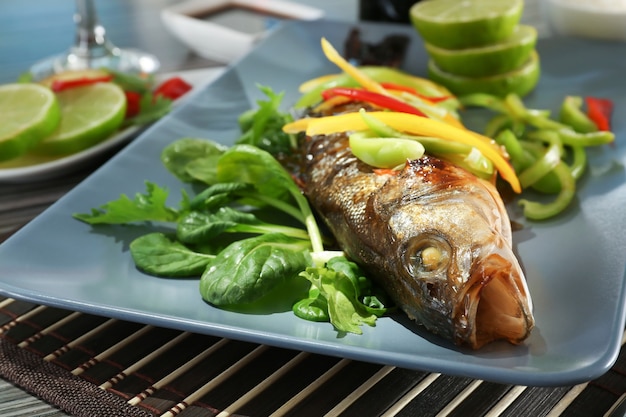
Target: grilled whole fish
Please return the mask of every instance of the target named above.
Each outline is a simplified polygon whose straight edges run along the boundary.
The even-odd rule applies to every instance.
[[[501,339],[517,344],[528,336],[534,324],[531,301],[522,270],[513,252],[510,222],[499,194],[493,185],[446,161],[428,156],[407,162],[403,170],[395,173],[377,171],[353,157],[345,133],[306,138],[302,168],[303,192],[331,230],[343,251],[370,274],[406,314],[429,330],[451,340],[456,344],[476,349],[492,341]]]

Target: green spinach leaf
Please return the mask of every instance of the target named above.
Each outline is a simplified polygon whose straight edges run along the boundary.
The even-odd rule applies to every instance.
[[[310,247],[308,241],[288,237],[282,234],[272,233],[234,242],[221,252],[217,256],[203,274],[200,283],[200,292],[204,300],[216,306],[223,306],[250,303],[263,297],[275,288],[289,280],[295,279],[311,262],[308,252]]]
[[[198,243],[205,242],[220,235],[225,232],[232,233],[238,232],[243,233],[265,234],[270,233],[282,233],[288,236],[305,240],[308,240],[308,235],[304,230],[286,226],[272,224],[261,221],[254,214],[247,212],[243,212],[226,206],[219,208],[215,213],[204,213],[193,211],[185,215],[179,220],[177,230],[177,238],[184,243]]]
[[[199,253],[190,249],[174,239],[162,233],[150,233],[132,241],[130,245],[130,252],[135,263],[138,268],[150,274],[165,277],[190,277],[199,276],[203,273],[207,266],[215,257],[214,255]]]
[[[164,165],[175,177],[184,182],[202,181],[209,184],[215,182],[215,169],[218,158],[226,151],[227,147],[209,140],[193,138],[183,138],[177,140],[165,147],[161,153],[161,160]]]

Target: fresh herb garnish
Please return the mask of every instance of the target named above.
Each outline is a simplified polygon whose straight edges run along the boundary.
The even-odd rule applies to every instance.
[[[257,87],[267,96],[268,100],[257,100],[258,108],[249,110],[241,114],[239,118],[239,125],[243,135],[238,139],[237,143],[253,145],[265,150],[274,155],[281,153],[288,153],[294,150],[297,145],[295,135],[284,133],[282,127],[286,124],[293,121],[293,117],[288,113],[280,111],[280,106],[284,93],[275,93],[271,88],[262,86]]]
[[[127,94],[128,106],[136,109],[136,114],[129,115],[124,122],[125,126],[130,126],[134,125],[139,126],[146,125],[159,119],[171,111],[173,99],[159,94],[155,94],[155,80],[153,75],[139,75],[130,73],[126,73],[109,69],[105,69],[109,74],[113,76],[113,82],[119,85]]]
[[[104,223],[113,224],[144,222],[158,222],[161,227],[170,224],[171,234],[152,233],[134,240],[130,246],[131,254],[138,268],[150,274],[168,277],[200,277],[200,293],[203,299],[211,304],[237,311],[265,301],[276,303],[272,296],[277,293],[287,300],[298,317],[314,321],[330,321],[339,332],[362,333],[361,325],[374,325],[376,318],[388,311],[384,301],[384,293],[370,281],[356,265],[346,259],[342,252],[325,250],[324,243],[330,239],[323,235],[307,200],[284,167],[267,151],[247,143],[257,128],[256,138],[268,137],[265,129],[274,129],[272,120],[285,116],[279,110],[280,96],[267,89],[262,89],[270,98],[270,102],[259,102],[259,111],[245,115],[251,119],[243,125],[243,137],[231,149],[204,139],[183,138],[163,149],[161,158],[168,170],[182,181],[205,185],[204,190],[190,198],[184,191],[179,207],[167,207],[168,191],[148,181],[145,194],[137,194],[134,199],[123,196],[87,214],[75,214],[77,219],[93,225]],[[290,137],[287,142],[269,148],[282,152],[293,148]],[[276,216],[277,211],[287,215]]]

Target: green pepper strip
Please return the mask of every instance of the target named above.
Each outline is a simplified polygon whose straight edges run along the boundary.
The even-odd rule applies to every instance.
[[[366,109],[360,109],[359,112],[361,116],[369,128],[375,132],[377,136],[384,137],[401,137],[404,135],[402,133],[383,122],[379,119],[367,113]]]
[[[508,94],[504,100],[512,116],[517,119],[525,122],[539,129],[559,129],[568,128],[568,126],[562,123],[553,120],[549,118],[549,112],[540,110],[526,108],[520,97],[515,94]]]
[[[517,136],[512,131],[507,129],[499,133],[495,138],[496,143],[504,146],[509,156],[511,163],[515,167],[516,172],[520,172],[527,168],[535,162],[535,158],[533,158],[526,152],[524,150]]]
[[[402,139],[408,139],[416,141],[420,143],[428,154],[434,155],[449,160],[473,173],[482,177],[487,177],[493,174],[493,164],[479,152],[480,155],[476,155],[476,150],[472,154],[473,148],[466,144],[444,140],[434,137],[409,135],[394,129],[377,118],[368,114],[363,108],[359,112],[370,129],[375,135],[392,140],[395,138]],[[357,135],[354,139],[360,139]]]
[[[594,122],[588,117],[582,109],[583,99],[579,96],[566,96],[562,104],[559,117],[561,122],[571,126],[576,132],[585,133],[594,132],[598,130],[598,128]]]
[[[549,145],[558,145],[559,149],[562,156],[564,153],[563,143],[560,136],[557,131],[551,130],[541,130],[537,130],[532,132],[527,135],[527,139],[531,141],[537,141],[545,143]]]
[[[571,146],[572,154],[572,162],[569,167],[573,177],[577,180],[581,177],[585,170],[587,162],[587,155],[584,147],[580,146]]]
[[[561,189],[561,185],[559,180],[555,173],[551,171],[532,185],[533,189],[545,194],[555,194],[559,193]],[[521,142],[525,152],[534,163],[537,160],[542,158],[545,153],[546,149],[544,145],[538,142],[525,141]]]
[[[519,137],[523,137],[526,131],[526,126],[524,122],[517,120],[513,118],[507,114],[500,114],[502,115],[497,115],[491,118],[487,124],[485,130],[485,136],[490,137],[495,137],[502,131],[507,129],[512,131],[515,136]]]
[[[571,129],[562,129],[558,131],[561,140],[563,144],[571,146],[580,146],[584,147],[608,144],[614,141],[615,136],[613,132],[607,131],[601,131],[586,133],[578,133]]]
[[[561,151],[558,144],[551,144],[544,153],[543,156],[536,161],[530,166],[520,173],[518,177],[523,188],[530,187],[554,169],[561,161]]]
[[[443,159],[445,159],[481,178],[488,179],[492,177],[494,172],[493,163],[482,155],[476,148],[472,148],[470,152],[465,155],[456,153],[435,155]]]
[[[500,98],[496,96],[484,93],[474,93],[458,97],[459,102],[462,106],[473,107],[480,107],[487,108],[494,111],[501,113],[509,113],[508,108],[504,101]]]
[[[525,217],[532,220],[543,220],[554,216],[560,213],[570,204],[574,197],[576,188],[574,179],[569,169],[564,162],[560,162],[553,170],[560,182],[561,190],[557,196],[552,202],[546,203],[542,203],[531,201],[526,199],[522,199],[518,202],[523,208]]]
[[[473,149],[469,145],[457,142],[439,139],[441,138],[422,136],[416,136],[401,132],[395,129],[368,113],[364,109],[360,109],[360,113],[368,127],[380,137],[412,139],[421,143],[429,154],[445,154],[456,153],[466,155]]]
[[[349,135],[349,142],[351,150],[355,157],[367,164],[376,168],[394,169],[400,169],[405,165],[407,160],[412,160],[421,158],[425,151],[424,146],[418,141],[406,138],[373,137],[368,130],[363,132],[355,132]]]

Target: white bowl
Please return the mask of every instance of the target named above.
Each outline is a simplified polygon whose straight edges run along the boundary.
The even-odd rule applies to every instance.
[[[547,0],[546,5],[551,27],[557,34],[600,39],[626,41],[626,0]]]
[[[272,0],[189,0],[161,10],[161,18],[167,28],[180,40],[200,56],[220,62],[228,63],[247,53],[256,43],[270,32],[281,20],[288,19],[313,20],[323,17],[323,11],[312,7],[287,1]]]

